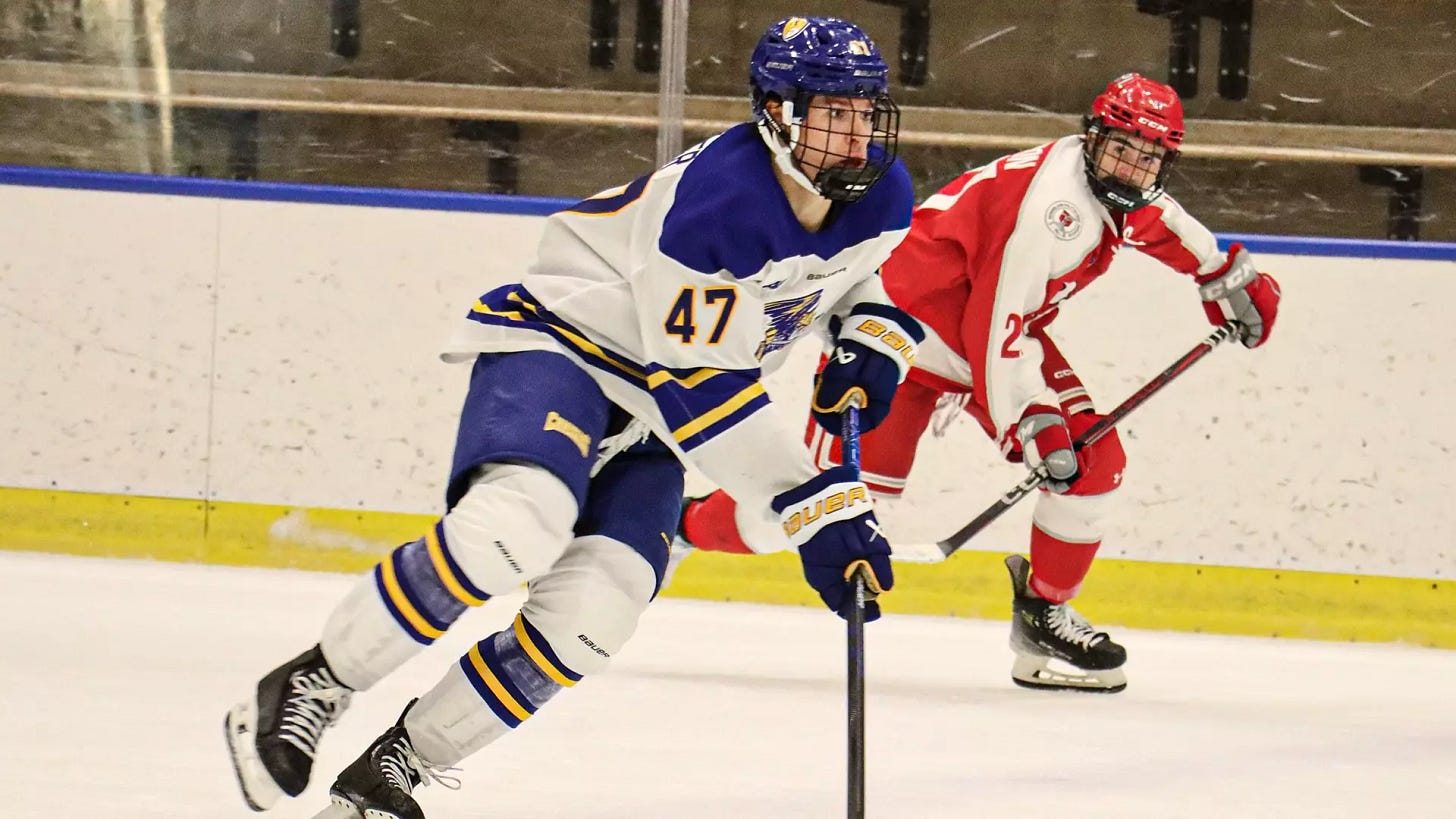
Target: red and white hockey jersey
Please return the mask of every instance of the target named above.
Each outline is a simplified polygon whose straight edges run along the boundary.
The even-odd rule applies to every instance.
[[[1106,272],[1116,253],[1128,245],[1189,276],[1214,271],[1226,261],[1211,232],[1167,195],[1130,214],[1114,214],[1098,202],[1085,179],[1081,137],[1072,136],[1002,158],[958,177],[915,209],[910,233],[882,268],[883,285],[894,302],[924,323],[929,332],[910,378],[945,392],[973,393],[979,417],[989,416],[990,433],[999,439],[1032,403],[1058,404],[1058,395],[1042,376],[1043,350],[1037,331],[1053,319],[1060,304]]]

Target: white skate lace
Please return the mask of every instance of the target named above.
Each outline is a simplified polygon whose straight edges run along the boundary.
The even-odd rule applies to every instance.
[[[1084,649],[1090,649],[1096,643],[1105,638],[1105,634],[1099,632],[1082,616],[1068,604],[1050,605],[1047,615],[1047,622],[1053,633],[1060,638],[1077,645]]]
[[[445,775],[447,771],[456,771],[461,769],[445,766],[436,766],[420,757],[414,750],[408,740],[403,737],[394,738],[391,749],[380,758],[380,766],[386,782],[408,794],[412,793],[415,784],[428,785],[432,781],[452,790],[460,789],[462,782],[457,777]]]
[[[650,426],[634,417],[621,432],[615,435],[605,437],[599,444],[597,458],[590,472],[590,476],[595,476],[612,458],[629,448],[645,441],[651,436]]]
[[[353,691],[339,683],[326,668],[307,673],[297,674],[291,677],[292,692],[285,706],[280,732],[282,738],[312,759],[315,755],[318,743],[325,728],[335,723],[348,706]]]

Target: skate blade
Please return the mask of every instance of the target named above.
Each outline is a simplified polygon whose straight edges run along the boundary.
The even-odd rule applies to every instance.
[[[1013,682],[1022,687],[1031,689],[1079,691],[1093,693],[1118,693],[1128,686],[1125,673],[1122,668],[1103,670],[1064,670],[1051,667],[1048,658],[1018,654],[1011,673]]]
[[[252,699],[233,707],[227,714],[224,725],[230,760],[242,795],[249,808],[255,811],[266,811],[279,801],[284,794],[270,775],[257,754],[256,743],[256,702]]]
[[[338,797],[331,797],[331,805],[315,815],[311,819],[362,819],[362,814],[352,802]]]

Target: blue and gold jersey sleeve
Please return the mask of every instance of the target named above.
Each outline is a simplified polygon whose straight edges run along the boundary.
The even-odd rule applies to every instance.
[[[467,316],[468,321],[484,325],[529,331],[547,336],[574,354],[589,367],[624,381],[637,388],[645,388],[647,383],[646,369],[638,362],[595,341],[577,327],[546,309],[523,285],[506,285],[482,295],[472,307]]]

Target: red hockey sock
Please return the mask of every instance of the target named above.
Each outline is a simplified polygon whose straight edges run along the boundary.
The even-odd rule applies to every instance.
[[[1100,545],[1100,541],[1089,543],[1076,543],[1063,540],[1045,532],[1033,523],[1030,545],[1032,572],[1029,584],[1034,592],[1043,598],[1054,603],[1063,603],[1076,596]]]
[[[752,550],[746,545],[737,529],[735,514],[737,504],[724,492],[719,489],[705,498],[690,502],[684,514],[682,526],[684,535],[689,542],[700,550],[751,554]]]

